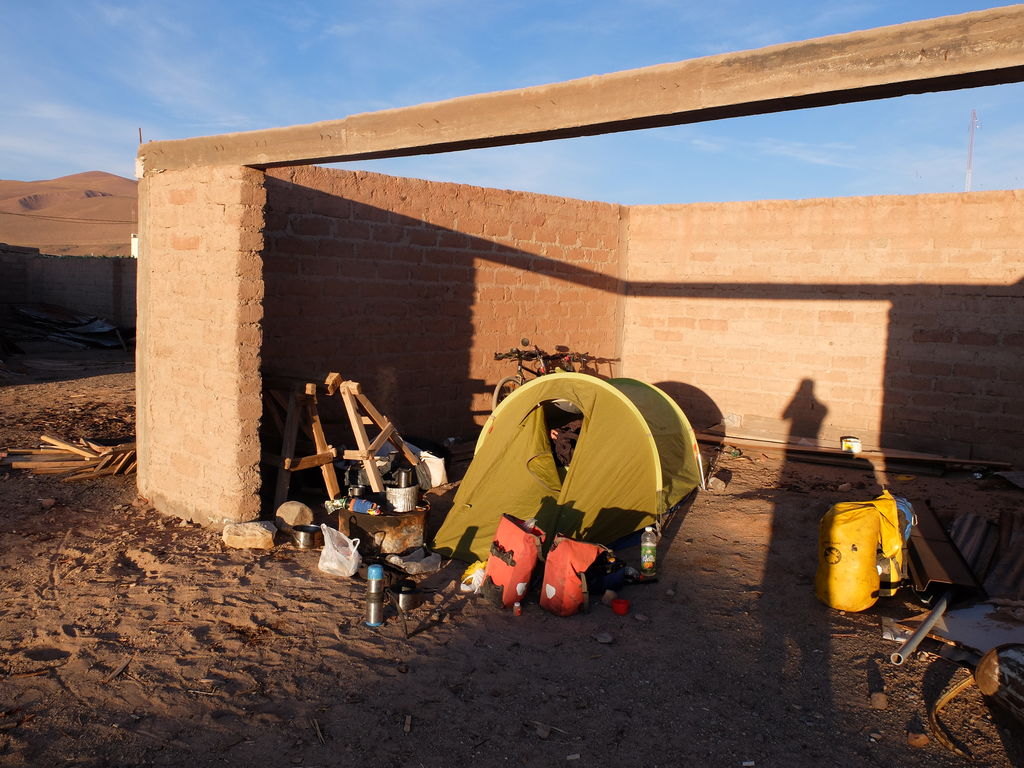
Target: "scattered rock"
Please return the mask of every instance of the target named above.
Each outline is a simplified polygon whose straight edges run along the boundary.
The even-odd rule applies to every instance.
[[[222,533],[222,539],[227,546],[237,548],[264,549],[271,549],[274,545],[274,539],[277,529],[274,523],[267,521],[252,521],[254,522],[236,523],[226,525]]]
[[[840,492],[849,492],[852,488],[852,483],[848,482],[843,483],[838,485],[836,490]]]
[[[883,692],[874,692],[871,693],[869,702],[870,708],[878,710],[885,710],[888,706],[888,700],[887,695]]]
[[[649,617],[642,613],[634,613],[634,619],[639,622],[646,623],[650,621]]]
[[[602,644],[610,644],[614,642],[614,639],[612,635],[606,632],[598,634],[594,637],[595,641]]]
[[[880,741],[882,738],[881,732],[877,731],[873,731],[868,734],[869,740],[873,743]]]
[[[299,501],[286,501],[277,509],[275,517],[276,527],[286,533],[290,532],[294,526],[303,525],[312,525],[314,517],[311,508]]]
[[[929,744],[930,738],[926,733],[910,731],[907,734],[907,742],[910,747],[921,748],[925,747]]]
[[[40,504],[40,508],[45,510],[53,507],[56,503],[56,498],[45,498],[39,500]]]
[[[707,487],[708,491],[715,493],[721,492],[725,490],[727,486],[727,483],[719,477],[716,476],[707,481]]]

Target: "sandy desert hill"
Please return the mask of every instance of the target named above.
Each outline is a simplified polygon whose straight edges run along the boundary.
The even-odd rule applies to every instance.
[[[47,254],[71,255],[126,256],[130,254],[130,235],[137,230],[137,181],[101,171],[90,171],[50,180],[32,181],[0,180],[0,242],[16,245],[34,247]]]

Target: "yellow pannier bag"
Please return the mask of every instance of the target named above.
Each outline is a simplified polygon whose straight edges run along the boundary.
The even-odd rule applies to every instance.
[[[880,594],[891,595],[895,590],[894,584],[887,581],[885,591],[881,590],[879,563],[884,562],[892,571],[897,585],[902,567],[904,539],[897,501],[886,490],[881,496],[869,502],[843,502],[832,505],[822,519],[819,530],[819,559],[816,577],[816,595],[823,603],[835,609],[855,612],[867,609],[875,603]]]

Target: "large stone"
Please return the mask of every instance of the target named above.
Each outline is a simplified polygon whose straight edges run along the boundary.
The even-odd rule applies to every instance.
[[[286,501],[276,510],[275,521],[277,528],[286,533],[290,532],[294,526],[303,525],[311,525],[314,519],[313,512],[310,507],[303,503],[298,501]]]
[[[274,539],[277,529],[274,523],[267,521],[255,521],[249,522],[228,524],[223,528],[222,539],[227,546],[237,548],[260,549],[269,549],[274,547]]]

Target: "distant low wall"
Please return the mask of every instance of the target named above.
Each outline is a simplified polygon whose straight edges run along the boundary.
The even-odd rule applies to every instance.
[[[36,249],[0,243],[0,305],[19,303],[45,303],[58,305],[80,312],[96,315],[125,327],[135,327],[136,307],[136,281],[137,263],[135,259],[82,256],[57,256],[42,254]]]

